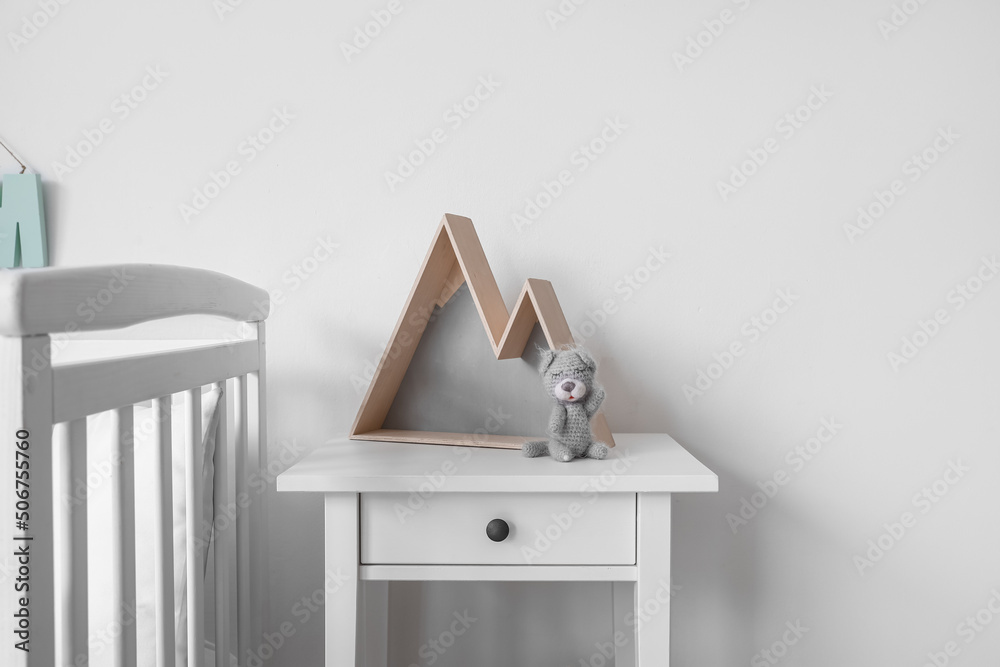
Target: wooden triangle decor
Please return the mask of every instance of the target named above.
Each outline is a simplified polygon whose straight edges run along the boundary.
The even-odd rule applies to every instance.
[[[550,282],[531,278],[526,280],[511,315],[506,307],[471,219],[447,213],[442,219],[394,330],[375,372],[351,430],[351,439],[492,447],[519,449],[525,441],[546,437],[541,433],[522,436],[472,434],[388,429],[382,427],[435,306],[442,306],[466,282],[497,360],[520,358],[537,321],[551,349],[575,344],[570,330]],[[594,437],[612,447],[615,442],[602,412],[591,419]]]

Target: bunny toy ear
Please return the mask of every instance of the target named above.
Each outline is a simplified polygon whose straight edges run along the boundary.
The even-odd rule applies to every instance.
[[[545,373],[554,361],[556,356],[556,351],[538,346],[537,347],[539,354],[539,373]]]

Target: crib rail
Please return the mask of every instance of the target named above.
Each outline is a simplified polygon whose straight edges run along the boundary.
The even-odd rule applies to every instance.
[[[109,596],[117,610],[136,609],[136,520],[154,525],[157,667],[174,667],[174,560],[170,448],[172,395],[184,394],[187,521],[187,628],[188,666],[204,667],[205,581],[201,566],[206,534],[214,540],[216,636],[208,639],[216,646],[216,667],[231,667],[230,653],[242,667],[260,646],[267,600],[266,543],[262,538],[266,495],[251,490],[252,480],[266,479],[265,361],[267,292],[210,271],[143,265],[116,267],[130,283],[92,320],[77,330],[116,328],[160,318],[192,313],[213,314],[253,323],[256,340],[223,341],[210,345],[130,357],[51,366],[51,333],[65,331],[66,320],[80,319],[76,306],[106,287],[113,268],[19,271],[0,274],[0,438],[0,572],[0,664],[21,667],[87,665],[95,630],[87,627],[90,596]],[[109,411],[114,421],[111,534],[114,579],[110,590],[91,590],[88,585],[88,507],[74,492],[87,477],[87,416]],[[155,507],[152,516],[135,517],[135,466],[133,404],[152,399],[157,417]],[[213,525],[206,526],[201,514],[201,386],[219,383],[226,389],[218,409]],[[108,648],[116,666],[135,667],[137,654],[135,619],[125,619]],[[22,638],[28,641],[25,652],[15,644]],[[21,548],[24,558],[12,555]]]
[[[117,329],[153,320],[189,314],[213,315],[246,322],[265,321],[269,311],[269,297],[266,291],[221,273],[186,267],[145,264],[123,264],[92,267],[27,269],[0,272],[0,336],[18,337],[39,334]]]
[[[53,368],[54,383],[54,422],[58,423],[153,399],[250,373],[258,370],[259,343],[255,339],[162,352],[139,356],[59,365]]]

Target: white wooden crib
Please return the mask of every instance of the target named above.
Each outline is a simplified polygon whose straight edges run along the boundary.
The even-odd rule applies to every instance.
[[[264,494],[259,480],[266,480],[265,379],[265,325],[269,307],[268,292],[222,274],[172,266],[126,265],[85,268],[60,268],[0,271],[0,576],[0,665],[15,667],[84,667],[91,663],[94,629],[87,627],[90,597],[107,596],[114,610],[136,609],[136,526],[151,528],[154,555],[156,667],[173,667],[179,632],[185,636],[187,665],[202,667],[209,645],[217,667],[257,663],[267,591]],[[194,314],[219,316],[243,324],[238,335],[209,341],[93,340],[93,332],[124,328],[150,321]],[[95,536],[93,514],[78,489],[88,484],[88,416],[108,417],[112,424],[109,531]],[[157,464],[151,483],[154,512],[137,517],[133,406],[146,402],[157,417],[150,439]],[[215,435],[213,520],[210,526],[194,508],[202,507],[202,387],[223,386]],[[185,467],[186,553],[175,554],[171,414],[174,395],[183,394]],[[119,632],[105,633],[111,665],[137,666],[136,623],[123,617]],[[109,542],[110,589],[93,590],[88,583],[88,551],[96,549],[95,539]],[[175,557],[186,560],[186,627],[175,628]],[[206,610],[205,539],[209,535],[214,552],[212,609]],[[214,637],[206,637],[206,613],[215,616]]]

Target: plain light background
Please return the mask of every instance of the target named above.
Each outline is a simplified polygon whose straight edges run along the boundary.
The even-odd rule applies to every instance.
[[[340,49],[387,3],[247,0],[221,16],[210,0],[70,2],[17,50],[10,42],[41,3],[10,0],[0,8],[0,133],[45,180],[53,265],[159,261],[220,270],[280,293],[268,324],[270,449],[275,471],[349,430],[367,371],[379,356],[443,212],[472,217],[509,307],[526,276],[552,280],[569,320],[601,362],[609,423],[617,431],[667,431],[720,475],[720,494],[679,497],[674,506],[673,664],[707,667],[768,663],[758,653],[780,641],[788,622],[809,628],[780,663],[816,667],[922,665],[953,640],[960,652],[948,664],[978,666],[1000,655],[1000,618],[982,611],[977,632],[966,625],[1000,588],[1000,451],[998,439],[1000,280],[987,281],[961,309],[953,292],[1000,250],[998,210],[1000,6],[985,0],[897,3],[916,13],[886,37],[878,26],[895,12],[893,2],[587,1],[553,29],[547,14],[558,2],[401,1],[402,11],[349,63]],[[578,665],[611,637],[608,587],[473,585],[393,587],[392,665],[430,664],[418,648],[464,609],[479,619],[435,665]],[[294,614],[297,602],[323,586],[321,498],[270,494],[270,628],[290,621],[295,631],[276,654],[275,665],[319,664],[322,648],[322,616]],[[843,228],[897,178],[906,186],[887,212],[852,243]],[[448,138],[393,191],[384,174],[439,127]],[[771,137],[779,148],[724,202],[716,186]],[[232,160],[241,171],[188,223],[178,209]],[[914,183],[903,165],[949,127],[959,137]],[[77,167],[57,180],[57,165],[105,117],[115,127]],[[563,169],[574,179],[529,226],[512,221]],[[744,526],[726,519],[780,471],[786,482]],[[239,147],[266,126],[277,108],[295,116],[251,162]],[[947,319],[907,362],[894,368],[889,359],[941,308]],[[825,418],[843,426],[800,470],[786,456],[815,436]],[[681,69],[674,58],[726,9],[734,20]],[[626,127],[583,172],[573,154],[600,134],[608,119]],[[500,84],[457,128],[444,115],[476,89],[481,76]],[[831,95],[790,137],[775,124],[807,101],[815,85]],[[123,118],[115,101],[141,83],[149,66],[168,76]],[[793,294],[793,305],[753,341],[753,317],[766,317],[779,289]],[[942,477],[953,461],[969,469],[932,502],[913,498]],[[857,562],[880,538],[892,548],[861,573]],[[724,370],[709,365],[737,340],[745,351]],[[702,396],[684,396],[702,370],[718,376]],[[672,256],[658,271],[642,272],[652,246]],[[883,535],[906,511],[916,520],[899,539]],[[320,238],[339,247],[313,263]],[[624,276],[647,279],[629,295]]]

